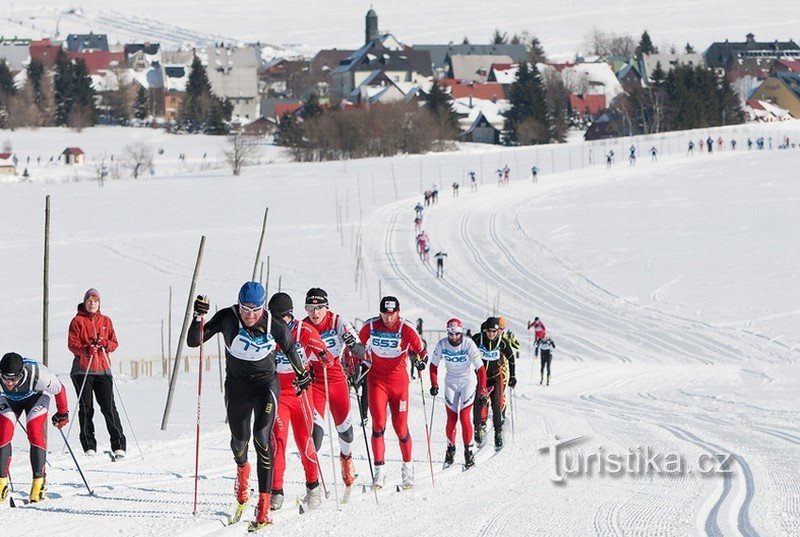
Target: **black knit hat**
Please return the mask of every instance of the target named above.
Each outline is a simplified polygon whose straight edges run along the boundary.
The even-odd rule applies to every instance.
[[[4,355],[0,361],[0,374],[5,379],[14,379],[20,376],[23,370],[23,358],[18,353],[11,352]]]
[[[323,305],[327,306],[329,304],[328,300],[328,296],[326,291],[320,288],[312,288],[307,291],[305,302],[306,305]]]
[[[399,301],[396,297],[392,296],[386,296],[381,299],[380,304],[380,312],[383,313],[399,311],[400,307]]]
[[[274,315],[281,316],[293,312],[293,303],[291,298],[288,294],[281,292],[273,294],[268,303],[268,310]]]
[[[486,331],[487,330],[499,330],[500,326],[499,319],[496,317],[488,317],[482,325],[482,330]]]

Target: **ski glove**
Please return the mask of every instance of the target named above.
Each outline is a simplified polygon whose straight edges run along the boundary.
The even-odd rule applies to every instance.
[[[363,345],[349,332],[345,332],[342,336],[342,340],[351,353],[359,359],[363,359],[365,355],[365,350]]]
[[[69,423],[68,413],[58,413],[52,416],[51,420],[54,426],[60,429]]]
[[[481,405],[486,406],[489,402],[490,397],[489,396],[489,390],[485,387],[481,388],[479,388],[478,393],[478,399]]]
[[[515,377],[511,377],[509,380],[509,387],[511,388],[515,388],[517,381]]]
[[[318,360],[322,363],[324,367],[328,367],[334,364],[334,358],[327,350],[323,350],[318,353]]]
[[[198,295],[194,302],[194,313],[195,317],[201,317],[207,314],[210,309],[210,305],[207,296]]]
[[[435,386],[431,386],[430,390],[430,394],[434,397],[438,395],[439,391],[439,387],[434,385]]]
[[[296,388],[296,394],[299,396],[302,392],[306,390],[311,386],[312,380],[310,376],[306,370],[301,373],[296,375],[295,379],[294,384]]]
[[[93,347],[97,347],[105,349],[107,349],[108,345],[108,340],[104,338],[101,338],[97,337],[92,340],[91,344]]]
[[[422,357],[416,356],[414,359],[413,364],[415,368],[419,371],[423,371],[425,369],[427,361],[427,357]]]

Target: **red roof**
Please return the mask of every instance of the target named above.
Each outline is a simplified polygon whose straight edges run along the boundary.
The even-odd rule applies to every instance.
[[[72,60],[81,58],[85,60],[88,69],[90,73],[94,73],[100,70],[106,70],[111,69],[116,66],[125,67],[125,56],[124,52],[110,52],[98,50],[88,50],[79,52],[68,52],[68,57]]]
[[[68,147],[61,153],[67,153],[71,155],[82,155],[85,153],[78,147]]]
[[[586,111],[588,109],[590,115],[596,115],[606,108],[606,102],[605,95],[582,95],[572,94],[569,96],[570,104],[570,108],[575,112],[582,116]]]
[[[800,60],[777,59],[774,64],[774,68],[777,70],[784,70],[797,73],[800,73]]]
[[[567,62],[563,63],[552,63],[546,64],[555,68],[557,72],[562,72],[564,69],[573,67],[577,64],[573,62]]]
[[[12,155],[11,153],[0,153],[0,160],[5,160],[9,159]]]
[[[505,91],[503,85],[495,82],[483,83],[467,83],[454,79],[441,79],[436,82],[442,86],[451,88],[451,95],[453,99],[471,97],[479,99],[490,100],[505,99]]]
[[[495,63],[490,66],[490,70],[494,70],[503,71],[509,70],[515,67],[518,64],[506,63]]]
[[[292,114],[303,106],[303,102],[299,102],[295,103],[276,103],[274,107],[275,111],[275,117],[280,118],[287,114]]]
[[[32,41],[29,50],[30,55],[32,59],[40,59],[46,66],[50,67],[55,64],[57,54],[61,47],[57,45],[53,45],[50,39],[46,39],[42,40],[36,40]]]

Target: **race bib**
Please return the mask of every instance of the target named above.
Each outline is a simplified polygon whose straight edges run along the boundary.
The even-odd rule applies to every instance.
[[[277,345],[271,333],[264,334],[260,334],[256,336],[251,335],[247,330],[240,328],[239,332],[232,342],[228,350],[235,358],[247,361],[259,361],[265,358],[276,349]]]
[[[372,352],[376,355],[385,358],[395,358],[404,354],[401,345],[401,334],[397,332],[387,332],[371,331],[370,336],[369,345]]]
[[[482,359],[488,361],[495,361],[499,360],[500,356],[500,352],[499,348],[493,350],[489,350],[482,348],[484,347],[479,347],[480,353],[481,351]]]

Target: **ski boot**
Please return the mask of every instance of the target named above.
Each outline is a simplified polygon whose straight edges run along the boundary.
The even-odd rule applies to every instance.
[[[346,487],[351,487],[355,481],[356,476],[354,466],[352,459],[352,455],[340,455],[340,461],[341,465],[342,477],[344,483]]]
[[[454,457],[456,449],[454,445],[448,445],[446,451],[444,463],[444,467],[446,468],[452,465],[454,461]]]
[[[249,489],[248,482],[251,468],[249,462],[245,462],[245,464],[237,467],[237,475],[235,483],[235,491],[238,504],[246,504],[249,499]]]
[[[494,442],[495,450],[499,451],[499,450],[503,448],[504,443],[503,441],[502,430],[496,430],[495,433],[494,438]]]
[[[414,484],[414,469],[413,462],[403,462],[401,470],[402,481],[401,486],[404,489],[408,489],[413,488]]]
[[[483,447],[485,443],[486,431],[486,423],[482,422],[476,427],[475,432],[475,441],[479,448]]]
[[[379,464],[381,465],[376,464],[374,468],[374,474],[372,486],[373,489],[381,489],[384,485],[385,481],[384,464]]]
[[[0,502],[4,502],[10,493],[10,489],[8,477],[0,477]]]
[[[284,501],[284,493],[283,489],[273,489],[271,493],[270,504],[270,509],[273,511],[279,510],[282,506]]]
[[[306,490],[306,494],[301,501],[302,505],[309,509],[314,509],[320,507],[322,500],[319,484],[318,482],[309,485],[307,484]]]
[[[472,453],[471,445],[465,447],[464,455],[465,457],[465,463],[464,465],[465,469],[469,469],[475,465],[475,459],[473,451]]]
[[[270,493],[259,493],[259,500],[255,512],[255,520],[251,521],[248,526],[248,532],[254,532],[262,529],[269,525],[272,522],[269,515],[270,511],[271,495]]]
[[[543,376],[544,375],[540,376],[540,383],[538,384],[542,385],[543,383]],[[548,381],[549,383],[549,378]]]
[[[29,498],[30,503],[36,503],[45,500],[45,477],[35,477],[32,482],[31,487]]]

